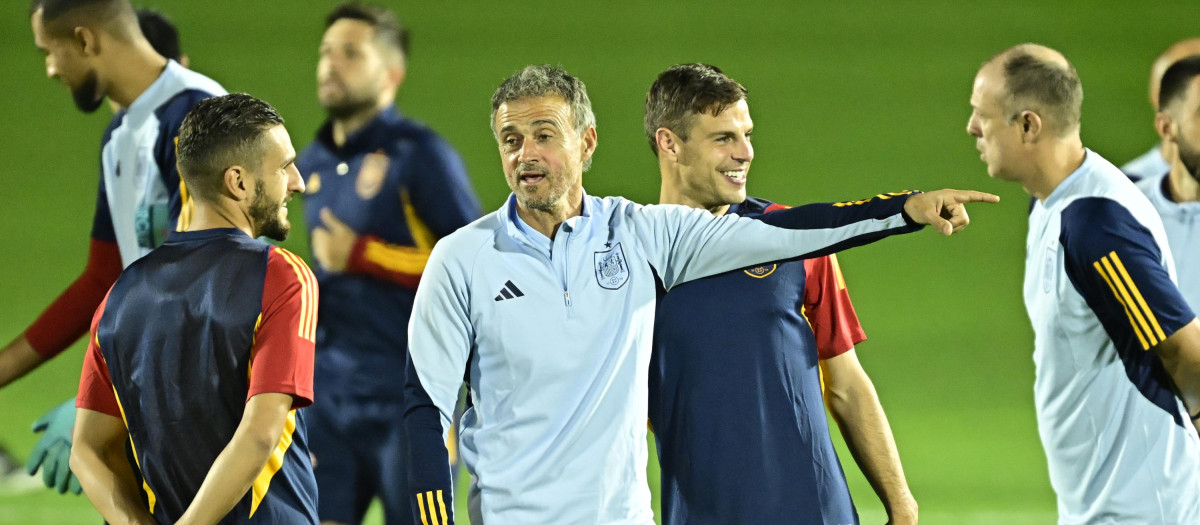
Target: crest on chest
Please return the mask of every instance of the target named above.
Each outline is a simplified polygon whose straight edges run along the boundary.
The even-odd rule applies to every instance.
[[[614,290],[621,288],[629,279],[629,266],[619,242],[604,250],[594,252],[595,274],[598,284],[605,289]]]
[[[377,196],[383,187],[390,160],[382,151],[365,155],[355,180],[355,190],[359,197],[365,201]]]

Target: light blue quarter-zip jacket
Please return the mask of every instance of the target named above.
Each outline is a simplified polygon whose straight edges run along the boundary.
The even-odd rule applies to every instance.
[[[902,215],[907,192],[847,203],[810,205],[774,213],[759,221],[672,205],[639,205],[619,197],[584,197],[582,215],[564,221],[551,241],[518,219],[513,195],[502,208],[442,239],[434,249],[418,290],[410,323],[406,423],[411,452],[408,464],[414,501],[424,523],[452,523],[451,488],[444,443],[461,383],[468,381],[470,407],[462,417],[458,453],[472,477],[469,501],[472,523],[502,524],[653,523],[647,479],[647,386],[658,277],[667,289],[684,282],[767,261],[815,256],[921,228]]]

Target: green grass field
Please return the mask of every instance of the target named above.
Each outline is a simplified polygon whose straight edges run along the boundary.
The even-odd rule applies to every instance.
[[[1145,85],[1150,62],[1159,51],[1195,29],[1191,2],[1060,1],[956,2],[940,1],[702,2],[394,3],[414,32],[408,80],[399,99],[400,108],[441,132],[462,153],[486,209],[496,208],[507,194],[487,121],[488,97],[503,77],[528,63],[559,63],[588,83],[599,124],[600,148],[584,183],[592,194],[618,194],[647,203],[657,199],[656,165],[642,135],[642,97],[657,73],[676,62],[716,63],[750,88],[757,152],[750,192],[785,203],[851,199],[908,188],[965,187],[1000,193],[1002,204],[972,209],[973,225],[966,234],[946,240],[930,232],[879,243],[840,256],[855,303],[870,339],[857,350],[890,416],[908,477],[926,524],[1052,523],[1056,508],[1037,437],[1032,402],[1032,335],[1021,304],[1020,288],[1027,199],[1020,188],[989,179],[965,130],[972,79],[980,62],[1013,43],[1033,41],[1059,48],[1075,62],[1085,87],[1084,143],[1114,161],[1122,163],[1155,143]],[[0,6],[0,118],[0,303],[0,344],[16,336],[82,268],[95,198],[99,138],[108,116],[78,114],[65,88],[45,78],[41,56],[33,46],[23,0]],[[323,117],[315,98],[315,68],[323,18],[332,1],[261,2],[149,0],[178,23],[193,66],[235,91],[249,92],[275,104],[286,117],[297,149],[306,144]],[[28,427],[38,415],[75,392],[83,347],[79,346],[0,393],[0,440],[23,457],[35,443]],[[0,524],[100,522],[85,499],[40,492],[0,496]],[[866,523],[883,523],[882,508],[845,454],[852,491]],[[307,256],[303,232],[286,244]]]

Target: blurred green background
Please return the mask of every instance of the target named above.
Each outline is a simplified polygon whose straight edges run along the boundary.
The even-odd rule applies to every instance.
[[[1195,2],[1058,1],[953,2],[949,1],[705,2],[431,2],[391,3],[414,32],[408,79],[401,91],[399,107],[443,134],[463,156],[486,209],[498,208],[507,194],[487,119],[490,93],[506,75],[529,63],[558,63],[587,82],[597,116],[600,141],[593,168],[584,178],[589,192],[654,203],[658,195],[657,166],[642,134],[642,97],[658,72],[675,63],[700,61],[717,65],[749,87],[757,155],[751,175],[751,193],[786,203],[853,199],[899,189],[974,188],[1003,195],[1002,204],[972,208],[973,224],[966,234],[945,240],[929,231],[842,254],[842,266],[869,338],[858,351],[888,411],[909,480],[927,524],[1052,523],[1056,509],[1036,431],[1032,402],[1032,334],[1020,300],[1027,198],[1020,188],[989,179],[965,130],[972,79],[980,62],[1010,45],[1031,40],[1060,49],[1075,63],[1085,86],[1084,143],[1118,164],[1132,158],[1156,142],[1146,87],[1150,62],[1164,47],[1195,32]],[[98,142],[110,115],[77,113],[64,86],[46,79],[41,56],[32,44],[24,0],[5,1],[0,16],[0,117],[0,292],[0,343],[15,337],[83,268],[98,176]],[[307,144],[324,116],[315,99],[315,67],[328,1],[146,1],[175,20],[193,67],[233,90],[267,99],[284,114],[297,149]],[[0,439],[23,459],[35,443],[28,427],[38,415],[75,392],[83,347],[78,346],[0,393]],[[85,498],[35,492],[0,495],[0,523],[99,523]],[[881,506],[847,454],[842,455],[864,523],[884,523]],[[306,236],[300,228],[287,245],[307,257]],[[302,223],[300,206],[293,206],[293,222]]]

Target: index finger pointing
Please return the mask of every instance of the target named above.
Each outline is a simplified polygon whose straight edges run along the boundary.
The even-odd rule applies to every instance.
[[[1000,201],[1000,196],[988,193],[970,190],[953,190],[951,197],[958,203],[981,202],[995,203]]]

